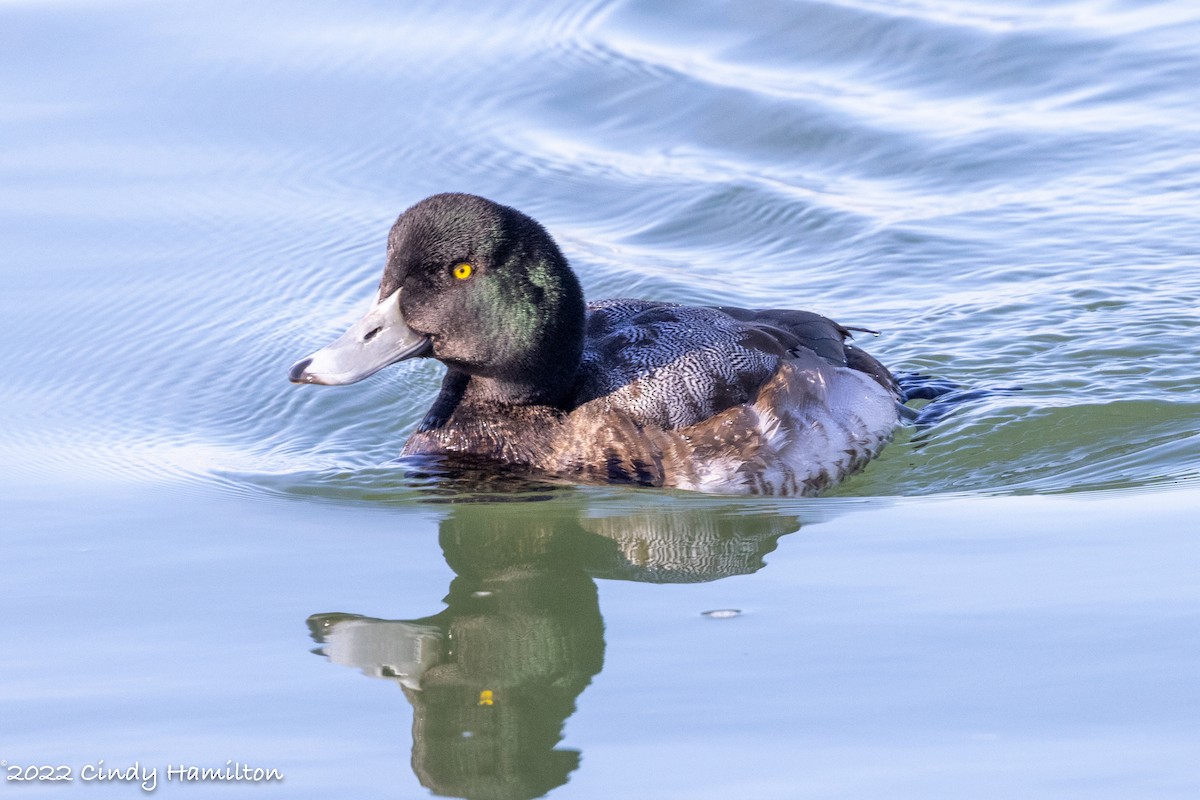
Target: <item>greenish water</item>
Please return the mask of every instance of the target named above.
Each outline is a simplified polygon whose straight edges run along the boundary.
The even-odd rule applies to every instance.
[[[10,766],[67,765],[74,781],[2,781],[13,796],[138,796],[138,783],[82,779],[85,766],[158,768],[158,795],[299,797],[881,797],[1193,798],[1200,790],[1198,543],[1200,254],[1200,10],[1170,2],[597,2],[568,4],[63,2],[0,2],[0,346],[4,531],[0,588],[8,629],[0,659],[0,759]],[[566,486],[466,486],[389,465],[438,389],[439,365],[406,363],[352,388],[291,387],[285,370],[361,313],[379,277],[387,228],[401,210],[431,192],[472,191],[520,208],[548,226],[591,296],[806,308],[882,332],[859,343],[898,372],[919,372],[994,391],[925,429],[905,429],[877,462],[824,498],[789,501]],[[229,760],[285,775],[259,785],[167,781],[167,766],[224,767]]]

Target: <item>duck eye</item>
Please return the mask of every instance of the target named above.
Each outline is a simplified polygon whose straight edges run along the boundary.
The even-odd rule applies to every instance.
[[[452,275],[459,280],[466,280],[474,273],[474,267],[469,263],[463,262],[455,265],[452,269]]]

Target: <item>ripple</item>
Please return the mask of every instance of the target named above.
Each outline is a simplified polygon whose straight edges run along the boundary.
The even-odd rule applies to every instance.
[[[1089,405],[1074,397],[1051,400],[1036,398],[1021,404],[1025,397],[1021,393],[984,402],[917,435],[906,429],[875,465],[832,492],[836,496],[873,495],[921,495],[963,492],[987,493],[1050,494],[1108,490],[1118,488],[1154,488],[1192,480],[1200,473],[1200,434],[1194,428],[1200,404],[1134,400]]]
[[[388,464],[438,389],[439,366],[404,365],[346,391],[286,385],[286,366],[340,332],[374,294],[388,226],[405,206],[436,190],[475,190],[533,213],[564,245],[591,297],[631,295],[686,302],[805,307],[884,332],[862,344],[899,370],[923,370],[970,386],[1011,388],[919,432],[905,431],[879,462],[837,492],[842,503],[863,496],[1140,490],[1197,477],[1195,353],[1200,350],[1197,203],[1200,132],[1192,88],[1200,17],[1180,4],[1036,4],[755,0],[736,6],[707,0],[474,7],[451,3],[219,6],[221,12],[140,4],[119,15],[14,16],[14,30],[79,45],[73,73],[35,70],[0,100],[15,122],[0,149],[0,175],[14,191],[0,201],[8,275],[2,454],[24,471],[64,478],[84,466],[96,480],[170,481],[252,495],[386,505],[433,493]]]

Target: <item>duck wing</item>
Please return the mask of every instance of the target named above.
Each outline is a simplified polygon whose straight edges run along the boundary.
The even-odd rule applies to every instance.
[[[784,309],[769,309],[761,310],[722,306],[716,309],[743,323],[755,326],[778,341],[793,355],[808,350],[835,366],[845,366],[868,375],[886,389],[899,397],[901,393],[896,379],[884,365],[864,351],[850,343],[854,330],[866,331],[860,328],[852,329],[813,312]]]
[[[589,305],[584,351],[576,385],[576,407],[598,400],[605,409],[625,413],[641,425],[671,430],[690,426],[731,407],[749,401],[788,353],[778,341],[716,309],[642,300],[605,300]]]
[[[869,355],[847,344],[849,329],[812,312],[785,310],[751,310],[732,307],[695,307],[663,302],[619,299],[589,304],[584,352],[576,386],[575,407],[599,400],[607,410],[622,412],[643,425],[673,430],[695,425],[733,407],[751,401],[779,369],[781,362],[796,358],[797,354],[813,354],[833,365],[865,372],[893,392],[894,381],[889,372]]]

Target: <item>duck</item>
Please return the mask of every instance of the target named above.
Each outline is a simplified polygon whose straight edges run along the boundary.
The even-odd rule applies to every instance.
[[[444,193],[421,200],[401,214],[388,234],[385,266],[376,297],[367,313],[332,343],[293,364],[288,376],[295,384],[350,385],[405,359],[434,358],[447,367],[439,392],[401,451],[401,457],[441,457],[488,470],[507,470],[581,483],[614,483],[724,494],[814,495],[862,469],[892,438],[902,416],[903,391],[888,368],[851,342],[853,329],[810,311],[686,305],[666,301],[619,298],[588,302],[562,251],[542,225],[516,209],[472,194]]]

